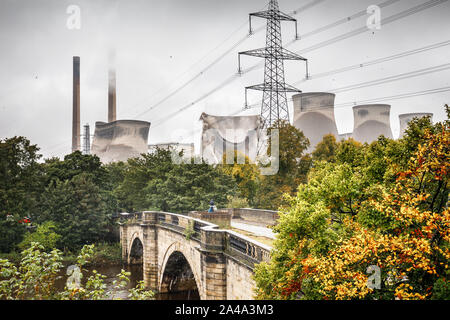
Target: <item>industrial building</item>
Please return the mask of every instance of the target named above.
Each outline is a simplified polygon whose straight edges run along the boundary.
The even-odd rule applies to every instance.
[[[227,153],[227,162],[234,161],[234,153],[236,150],[238,154],[247,156],[251,162],[255,162],[258,154],[258,143],[260,136],[261,117],[259,115],[247,116],[214,116],[203,113],[199,119],[203,122],[201,141],[201,155],[204,161],[211,164],[223,163],[223,156]]]
[[[377,140],[381,134],[387,138],[393,139],[393,136],[390,123],[390,112],[391,106],[384,104],[374,104],[372,105],[362,105],[353,107],[354,119],[354,130],[352,136],[353,139],[362,143],[370,143]]]
[[[334,110],[335,94],[322,92],[313,92],[309,93],[304,93],[293,96],[294,112],[294,120],[293,125],[298,129],[303,132],[310,142],[310,146],[307,152],[313,152],[318,143],[322,141],[324,136],[328,134],[333,134],[338,139],[339,137],[335,119]]]
[[[126,161],[130,158],[138,157],[148,152],[148,138],[150,126],[150,122],[135,120],[116,120],[116,74],[114,69],[110,68],[108,74],[108,122],[96,121],[94,136],[90,153],[98,156],[103,163],[109,163],[119,161]],[[73,57],[73,113],[72,136],[72,152],[79,150],[81,151],[80,116],[80,57]],[[85,127],[85,134],[84,153],[88,155],[89,141],[90,137],[88,124]]]
[[[97,155],[103,163],[108,163],[120,161],[126,161],[130,158],[139,157],[140,155],[148,152],[148,136],[150,127],[150,123],[145,121],[131,120],[118,120],[110,123],[100,122],[96,122],[93,142],[91,150],[92,154]]]

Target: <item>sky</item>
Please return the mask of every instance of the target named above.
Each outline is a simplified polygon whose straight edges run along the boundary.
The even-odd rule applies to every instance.
[[[108,73],[110,52],[114,52],[117,83],[117,119],[133,119],[151,122],[149,144],[169,142],[195,143],[198,153],[202,126],[199,119],[202,112],[215,115],[230,115],[244,108],[244,87],[263,82],[264,71],[261,66],[238,77],[238,52],[265,47],[265,28],[249,37],[248,14],[266,9],[269,0],[70,0],[0,0],[0,139],[16,136],[25,136],[40,147],[44,157],[61,157],[71,152],[72,114],[72,56],[81,56],[81,125],[89,124],[93,135],[96,121],[107,121]],[[399,0],[381,8],[381,29],[370,29],[366,26],[371,14],[345,19],[374,5],[379,5],[387,0],[279,0],[280,10],[298,19],[299,36],[308,35],[295,42],[295,25],[291,22],[282,22],[283,43],[288,50],[302,54],[309,62],[311,80],[300,82],[306,76],[303,62],[285,61],[286,82],[305,92],[331,92],[337,89],[422,70],[419,76],[406,76],[401,79],[344,91],[337,93],[335,114],[339,134],[353,131],[353,113],[351,103],[441,88],[450,87],[450,45],[444,45],[412,55],[365,66],[366,63],[450,40],[450,1],[435,1],[435,6],[384,24],[389,18],[429,0]],[[399,133],[399,114],[415,112],[432,112],[435,122],[445,120],[444,104],[450,103],[450,91],[401,99],[385,99],[379,103],[391,104],[391,126],[395,138]],[[244,71],[263,62],[258,58],[243,56],[240,61]],[[318,78],[313,75],[359,64],[363,67]],[[262,93],[248,91],[249,104],[260,104]],[[74,12],[69,10],[72,6],[79,8],[80,28],[73,28]],[[336,41],[325,42],[363,27],[365,31]],[[253,18],[252,23],[254,31],[265,25],[265,19]],[[324,31],[309,33],[343,19],[348,20]],[[239,115],[260,114],[258,106]],[[292,101],[289,115],[293,119]]]

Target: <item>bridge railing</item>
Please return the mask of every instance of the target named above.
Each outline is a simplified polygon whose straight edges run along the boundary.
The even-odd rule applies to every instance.
[[[220,230],[217,225],[191,217],[183,215],[165,212],[144,212],[144,214],[136,215],[135,214],[126,216],[128,223],[145,223],[144,219],[145,215],[150,213],[154,215],[153,223],[169,229],[181,234],[186,234],[186,230],[192,230],[191,239],[196,241],[209,250],[221,250],[233,258],[245,263],[251,267],[256,263],[270,260],[270,255],[271,247],[238,233],[230,230]]]
[[[227,242],[226,252],[232,255],[246,260],[252,264],[262,262],[268,262],[270,258],[271,247],[249,238],[233,231],[226,230],[226,244]]]

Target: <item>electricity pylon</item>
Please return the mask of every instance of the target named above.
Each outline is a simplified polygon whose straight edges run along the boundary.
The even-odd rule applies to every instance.
[[[267,19],[266,47],[262,48],[238,53],[239,67],[238,73],[241,73],[240,56],[245,55],[265,58],[265,64],[264,83],[245,88],[245,105],[248,106],[247,101],[247,90],[252,90],[263,91],[262,105],[261,107],[262,129],[270,127],[279,120],[285,120],[289,122],[289,113],[286,94],[289,92],[294,93],[302,93],[299,89],[285,83],[284,68],[284,60],[301,60],[306,62],[306,72],[308,78],[308,65],[307,59],[287,50],[282,47],[281,26],[281,21],[290,21],[295,22],[296,34],[296,39],[298,39],[297,28],[297,20],[284,13],[280,12],[277,0],[271,0],[267,11],[253,13],[249,14],[250,34],[252,34],[251,20],[253,16]]]

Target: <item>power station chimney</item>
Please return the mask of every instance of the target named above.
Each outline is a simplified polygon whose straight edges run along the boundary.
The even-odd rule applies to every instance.
[[[109,59],[110,59],[109,65],[108,80],[109,78],[108,93],[108,122],[112,122],[116,121],[116,82],[115,59],[115,52],[111,50]]]
[[[109,72],[109,78],[108,99],[108,122],[112,122],[116,121],[116,74],[114,69],[110,69]]]
[[[73,115],[72,138],[72,153],[80,149],[81,144],[80,121],[80,57],[74,55],[73,60]]]

